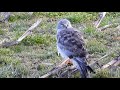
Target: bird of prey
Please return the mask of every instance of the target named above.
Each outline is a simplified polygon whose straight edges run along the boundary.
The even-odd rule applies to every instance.
[[[58,51],[63,59],[66,60],[61,64],[65,63],[64,64],[66,63],[67,64],[66,62],[70,62],[80,71],[81,77],[82,78],[87,78],[88,76],[88,69],[90,72],[94,72],[95,73],[91,67],[87,64],[86,58],[87,52],[85,48],[85,45],[84,40],[82,35],[79,31],[72,27],[71,22],[67,19],[62,19],[58,21],[57,26],[57,47]]]

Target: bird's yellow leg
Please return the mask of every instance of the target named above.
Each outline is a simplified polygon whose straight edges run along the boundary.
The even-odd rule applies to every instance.
[[[71,58],[68,58],[62,62],[58,67],[62,67],[64,65],[71,65],[72,63],[70,59]]]

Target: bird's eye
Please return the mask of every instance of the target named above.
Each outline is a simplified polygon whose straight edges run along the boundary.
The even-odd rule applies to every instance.
[[[64,25],[65,24],[61,24],[62,28]]]
[[[61,26],[62,27],[63,27],[62,23]]]

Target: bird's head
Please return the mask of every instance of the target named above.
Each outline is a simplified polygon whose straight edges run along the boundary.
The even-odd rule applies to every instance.
[[[57,26],[57,30],[63,30],[67,28],[71,28],[72,26],[69,20],[65,19],[62,19],[58,21]]]

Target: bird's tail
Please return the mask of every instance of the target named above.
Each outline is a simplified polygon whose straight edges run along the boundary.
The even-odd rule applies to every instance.
[[[87,65],[86,60],[85,62],[84,58],[83,58],[75,57],[77,58],[73,58],[76,64],[77,69],[80,71],[81,77],[82,78],[87,78],[88,76],[88,70],[91,72],[95,73],[91,67]]]

